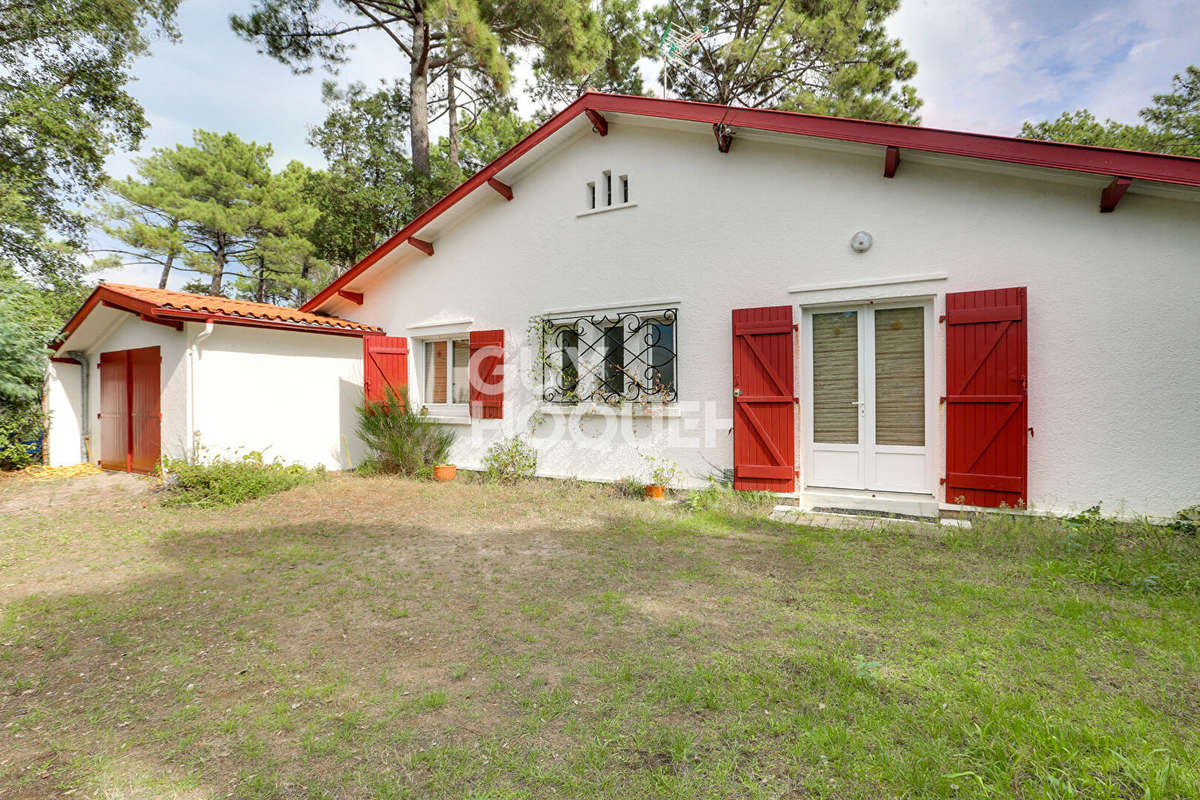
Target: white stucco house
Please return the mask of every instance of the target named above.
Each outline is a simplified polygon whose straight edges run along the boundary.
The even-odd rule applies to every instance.
[[[506,435],[525,433],[537,448],[542,475],[604,480],[645,473],[648,456],[678,463],[685,487],[726,475],[740,488],[796,494],[805,506],[883,510],[930,516],[961,505],[1067,512],[1102,502],[1107,513],[1171,515],[1200,497],[1200,160],[757,109],[589,92],[429,209],[302,307],[261,312],[298,318],[272,329],[235,324],[199,308],[177,328],[161,326],[157,312],[95,306],[59,341],[50,380],[52,462],[80,459],[79,367],[62,362],[68,351],[82,353],[91,371],[107,352],[157,346],[161,354],[162,452],[184,455],[198,432],[207,447],[254,449],[305,462],[345,468],[357,458],[352,411],[363,395],[401,386],[440,424],[456,426],[455,461],[478,468],[488,447]],[[103,433],[92,426],[89,459],[104,450]],[[92,388],[86,412],[94,414],[102,388]],[[175,298],[168,308],[214,300]]]

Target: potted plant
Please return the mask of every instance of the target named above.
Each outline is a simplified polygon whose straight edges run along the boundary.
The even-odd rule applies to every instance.
[[[645,488],[645,494],[647,498],[660,501],[665,500],[665,490],[678,478],[678,469],[676,464],[669,459],[646,456],[645,459],[649,467],[650,479]]]
[[[452,464],[435,464],[433,468],[433,474],[436,481],[443,482],[447,482],[455,479],[457,471],[456,465]]]

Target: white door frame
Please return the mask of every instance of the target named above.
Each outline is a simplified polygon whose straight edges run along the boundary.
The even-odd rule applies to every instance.
[[[800,306],[800,368],[797,373],[802,401],[802,434],[800,452],[801,489],[846,489],[870,492],[893,491],[936,495],[938,468],[938,402],[934,353],[936,336],[934,311],[935,297],[927,295],[876,300],[841,301]],[[860,452],[858,479],[846,486],[813,486],[810,481],[813,471],[814,451],[812,366],[812,315],[834,311],[858,310],[857,318],[859,342],[859,443],[854,445],[822,444],[821,448],[830,451]],[[925,404],[925,447],[875,444],[875,363],[874,310],[921,306],[924,314]],[[917,487],[880,489],[876,472],[877,454],[921,455],[925,456],[924,485]]]

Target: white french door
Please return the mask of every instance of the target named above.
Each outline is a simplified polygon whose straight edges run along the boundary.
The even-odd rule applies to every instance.
[[[806,407],[804,417],[805,482],[806,487],[928,493],[933,491],[929,440],[933,410],[930,379],[932,357],[932,305],[912,301],[809,309],[804,312]]]

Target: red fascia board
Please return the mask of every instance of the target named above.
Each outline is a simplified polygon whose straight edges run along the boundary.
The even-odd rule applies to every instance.
[[[215,323],[248,327],[257,327],[284,330],[359,337],[379,334],[379,330],[365,330],[328,326],[320,326],[289,322],[242,317],[201,312],[183,311],[172,309],[162,309],[157,314],[164,318],[204,322],[211,321]]]
[[[152,304],[132,298],[111,289],[104,284],[100,284],[93,291],[72,317],[68,321],[56,336],[50,349],[57,350],[97,306],[101,304],[120,310],[138,314],[155,312],[156,307]]]
[[[601,94],[584,96],[588,107],[598,110],[704,123],[719,122],[724,115],[726,127],[746,128],[878,145],[1089,173],[1111,175],[1200,187],[1200,158],[1196,158],[946,130],[896,124],[755,108],[729,108],[722,105],[656,98]]]
[[[725,123],[726,127],[752,129],[822,138],[1094,174],[1113,175],[1200,188],[1200,158],[1196,158],[991,135],[765,109],[739,108],[689,101],[590,92],[583,95],[455,189],[451,191],[300,308],[307,312],[317,308],[353,279],[459,201],[587,110],[711,124]]]
[[[511,148],[431,206],[402,229],[392,236],[345,273],[302,306],[300,310],[309,311],[318,308],[341,288],[382,258],[394,248],[417,234],[424,227],[473,191],[484,184],[527,152],[569,123],[584,110],[589,100],[601,95],[585,94],[525,137]]]

